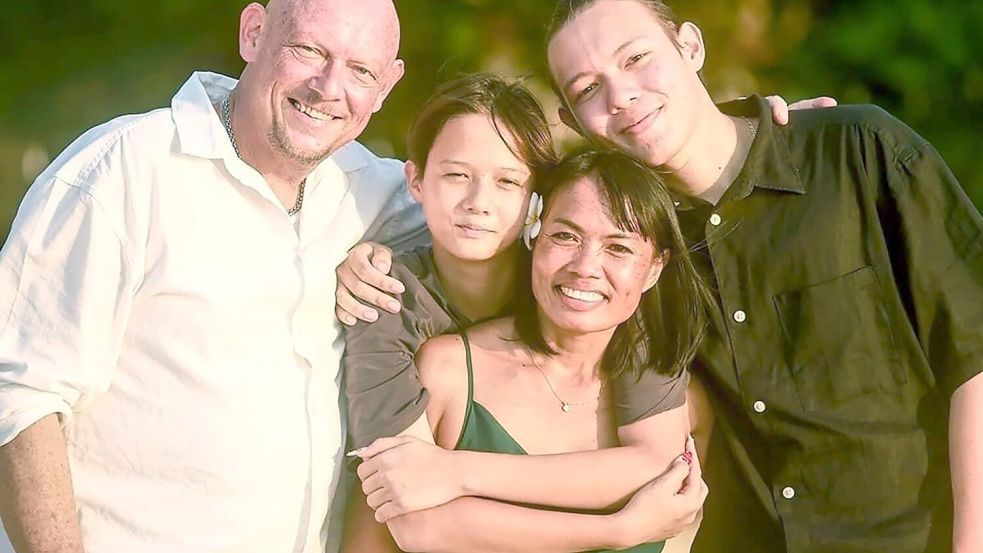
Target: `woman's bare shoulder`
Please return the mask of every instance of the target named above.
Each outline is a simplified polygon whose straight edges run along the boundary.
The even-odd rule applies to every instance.
[[[416,355],[415,360],[422,382],[432,395],[439,391],[453,390],[459,387],[461,383],[467,383],[465,346],[462,337],[457,334],[449,334],[428,339],[420,348]]]

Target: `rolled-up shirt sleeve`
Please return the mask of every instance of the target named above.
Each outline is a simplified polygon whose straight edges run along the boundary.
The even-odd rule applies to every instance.
[[[345,374],[345,392],[348,405],[348,428],[353,447],[357,448],[368,445],[377,438],[396,435],[406,429],[423,414],[427,406],[428,394],[421,381],[413,358],[419,348],[428,338],[457,330],[457,326],[443,308],[410,270],[398,263],[393,266],[392,276],[404,284],[405,290],[402,296],[403,307],[398,314],[381,312],[379,319],[372,323],[361,323],[346,330],[346,349],[343,363]]]
[[[897,279],[911,307],[918,339],[939,384],[947,396],[983,370],[983,218],[958,183],[955,177],[932,146],[897,121],[888,120],[888,132],[880,137],[886,144],[892,163],[887,167],[886,192],[880,195],[879,207],[884,226],[898,232],[888,240],[898,239],[900,244],[894,247]]]
[[[636,371],[622,373],[613,382],[615,420],[618,426],[624,426],[682,406],[686,400],[686,390],[690,377],[688,369],[674,375],[664,375],[647,369],[640,374]]]
[[[64,181],[56,176],[42,175],[25,197],[0,256],[0,445],[5,445],[38,420],[50,414],[59,414],[64,425],[86,399],[109,388],[132,298],[131,272],[119,222],[123,218],[108,216],[105,207],[85,183]],[[94,178],[113,178],[105,166],[94,166],[89,173]]]

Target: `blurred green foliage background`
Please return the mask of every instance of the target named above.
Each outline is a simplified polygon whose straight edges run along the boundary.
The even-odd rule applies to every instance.
[[[983,22],[983,1],[969,0],[669,0],[679,16],[696,22],[703,30],[710,57],[703,75],[718,101],[754,92],[780,94],[789,100],[832,94],[842,103],[877,103],[901,118],[935,145],[978,206],[983,206]],[[5,237],[17,206],[28,185],[51,159],[85,129],[115,116],[164,106],[192,70],[205,69],[236,75],[242,68],[235,39],[242,0],[166,0],[145,3],[114,0],[36,0],[5,3],[0,27],[0,235]],[[436,84],[465,71],[489,70],[518,77],[527,75],[552,116],[556,108],[544,80],[543,34],[554,2],[547,0],[396,0],[403,28],[402,57],[406,60],[407,74],[361,138],[380,155],[403,156],[403,137],[414,112]]]

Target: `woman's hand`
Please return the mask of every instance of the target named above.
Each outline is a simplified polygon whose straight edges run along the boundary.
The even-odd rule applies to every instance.
[[[675,460],[664,473],[641,488],[615,516],[619,519],[619,526],[625,539],[624,548],[633,547],[640,544],[661,541],[677,535],[694,523],[707,496],[708,490],[703,478],[693,439],[688,438],[686,452]]]
[[[367,447],[352,453],[363,460],[357,470],[369,506],[374,510],[376,521],[385,522],[397,516],[438,506],[465,495],[462,468],[455,453],[411,436],[399,436],[390,438],[380,438]]]

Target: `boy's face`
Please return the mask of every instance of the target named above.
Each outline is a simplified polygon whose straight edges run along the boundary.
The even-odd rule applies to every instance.
[[[550,70],[581,131],[598,141],[625,151],[654,166],[671,165],[682,156],[697,124],[700,95],[705,93],[697,72],[702,68],[702,43],[697,29],[691,24],[682,25],[678,36],[670,38],[654,13],[644,4],[631,0],[598,0],[573,18],[554,35],[548,49]]]
[[[448,120],[437,136],[428,155],[425,170],[407,161],[407,182],[413,196],[422,203],[427,224],[431,232],[435,250],[441,250],[458,259],[472,261],[485,261],[516,245],[524,223],[531,190],[531,172],[524,162],[515,155],[496,130],[488,116],[483,114],[464,114]]]

